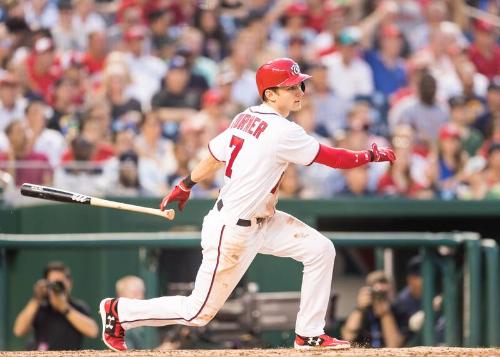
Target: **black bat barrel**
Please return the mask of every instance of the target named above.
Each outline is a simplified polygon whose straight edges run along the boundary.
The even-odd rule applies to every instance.
[[[86,204],[90,204],[91,198],[90,196],[72,192],[56,189],[49,187],[25,183],[21,187],[20,191],[22,195],[41,199],[50,200],[61,202],[77,203]]]

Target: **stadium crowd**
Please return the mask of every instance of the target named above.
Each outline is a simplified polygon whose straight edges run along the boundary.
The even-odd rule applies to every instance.
[[[298,62],[302,71],[313,76],[307,83],[303,109],[291,117],[321,142],[355,150],[368,149],[371,142],[394,147],[398,160],[392,165],[370,165],[351,170],[334,170],[315,164],[309,169],[292,166],[286,171],[281,187],[281,196],[306,198],[350,196],[400,196],[418,199],[480,199],[500,196],[500,52],[498,32],[500,6],[498,1],[476,0],[302,0],[117,0],[4,0],[0,12],[0,179],[5,185],[18,186],[25,182],[46,184],[94,195],[163,196],[206,153],[208,140],[226,128],[232,117],[245,107],[259,103],[254,70],[272,58],[288,56]],[[194,187],[193,197],[215,197],[224,177],[218,175]]]

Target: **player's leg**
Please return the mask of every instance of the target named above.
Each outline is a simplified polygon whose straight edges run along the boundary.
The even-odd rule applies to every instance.
[[[278,210],[275,215],[269,220],[265,239],[259,253],[268,254],[283,257],[290,257],[304,264],[300,307],[296,324],[296,335],[306,337],[320,337],[324,334],[325,318],[329,302],[332,276],[335,257],[335,249],[331,241],[316,230],[292,216]],[[349,345],[335,339],[335,341],[325,341],[335,348],[345,348]],[[311,344],[323,343],[318,340],[310,340]]]
[[[247,227],[231,226],[225,225],[216,218],[208,216],[205,218],[202,231],[202,237],[203,259],[196,278],[194,289],[190,296],[169,296],[146,300],[140,300],[121,298],[116,301],[116,309],[122,330],[142,326],[160,326],[174,324],[181,324],[193,326],[203,326],[212,319],[227,299],[245,272],[257,253],[259,244],[263,239],[263,235],[258,234],[258,226]]]

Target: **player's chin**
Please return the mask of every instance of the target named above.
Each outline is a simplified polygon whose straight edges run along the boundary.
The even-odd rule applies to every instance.
[[[295,101],[292,106],[291,112],[292,110],[293,112],[301,110],[302,106],[302,101]]]

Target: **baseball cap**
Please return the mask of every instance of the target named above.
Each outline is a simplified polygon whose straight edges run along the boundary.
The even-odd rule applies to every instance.
[[[477,20],[474,24],[474,28],[479,31],[488,33],[492,33],[494,31],[494,27],[491,23],[484,20]]]
[[[453,138],[460,138],[460,132],[456,126],[448,123],[449,124],[445,124],[440,128],[439,133],[439,140],[443,140]]]
[[[296,3],[289,5],[285,10],[285,15],[286,17],[299,16],[306,16],[308,11],[308,9],[306,5],[301,3]]]
[[[136,25],[131,27],[125,32],[124,37],[126,41],[130,41],[140,39],[144,39],[146,36],[146,29],[144,26],[140,25]]]
[[[421,275],[421,268],[422,260],[421,256],[418,255],[413,257],[407,262],[406,267],[406,274],[409,275]]]
[[[360,42],[361,38],[361,32],[359,28],[354,26],[350,26],[343,29],[342,29],[339,36],[339,40],[340,44],[345,45],[352,45],[357,44]]]
[[[387,24],[382,27],[380,31],[380,35],[382,38],[395,37],[399,37],[401,36],[401,32],[398,26],[394,24]]]
[[[174,69],[187,69],[188,67],[188,62],[185,57],[177,55],[170,60],[169,65],[169,70]]]
[[[37,53],[42,53],[53,50],[54,48],[53,40],[47,37],[42,37],[38,39],[37,39],[34,46],[34,51]]]
[[[205,107],[209,105],[216,105],[221,103],[223,99],[221,94],[219,90],[215,89],[210,89],[205,92],[202,97],[202,106]]]

